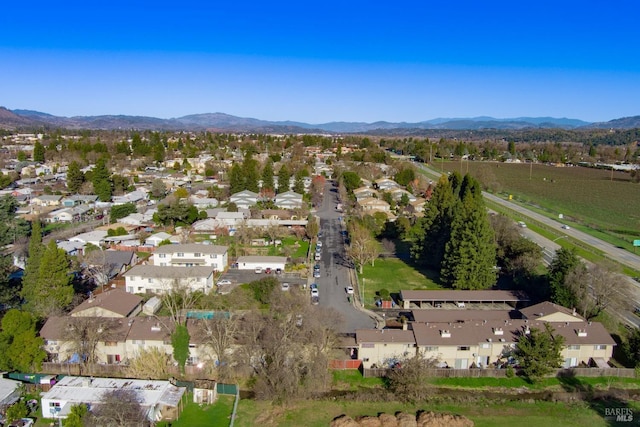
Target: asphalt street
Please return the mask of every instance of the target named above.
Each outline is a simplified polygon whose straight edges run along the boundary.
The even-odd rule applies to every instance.
[[[323,203],[316,213],[320,220],[320,228],[322,245],[321,260],[317,262],[320,266],[321,277],[314,279],[318,286],[320,298],[319,305],[332,308],[340,314],[343,320],[340,332],[347,333],[353,333],[356,329],[376,327],[376,322],[368,313],[357,308],[353,303],[348,301],[346,287],[350,285],[349,277],[351,265],[345,254],[344,238],[342,234],[341,213],[336,210],[338,196],[332,184],[328,181],[324,191]]]

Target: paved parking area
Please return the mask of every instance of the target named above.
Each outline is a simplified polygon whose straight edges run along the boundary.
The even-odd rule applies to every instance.
[[[291,273],[287,273],[277,274],[273,273],[269,274],[263,273],[257,274],[252,270],[229,269],[221,276],[219,280],[230,280],[232,285],[225,285],[220,287],[219,292],[222,293],[229,293],[232,289],[241,284],[248,283],[267,277],[274,277],[281,283],[287,282],[293,287],[302,287],[307,284],[308,279],[297,274]]]

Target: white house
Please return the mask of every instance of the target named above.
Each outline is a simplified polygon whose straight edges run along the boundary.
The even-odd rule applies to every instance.
[[[161,242],[167,240],[171,240],[172,237],[173,236],[165,232],[159,232],[153,234],[145,239],[145,243],[148,245],[158,247]]]
[[[125,279],[126,291],[130,293],[140,293],[163,294],[170,291],[175,288],[187,288],[191,291],[202,291],[207,293],[213,288],[214,280],[214,270],[210,267],[201,266],[183,267],[158,266],[154,265],[137,265],[132,268],[123,275]]]
[[[299,208],[303,206],[303,197],[302,195],[292,191],[285,191],[287,192],[277,194],[275,198],[275,205],[280,208],[285,209],[295,209]]]
[[[155,266],[170,266],[179,267],[206,266],[211,268],[215,271],[224,271],[228,263],[228,246],[210,245],[191,243],[193,244],[184,244],[166,245],[158,247],[152,257],[152,261]]]
[[[78,242],[86,244],[91,244],[96,246],[100,246],[104,239],[109,233],[105,230],[94,230],[89,232],[79,234],[70,238],[69,241],[74,242]]]
[[[109,378],[97,378],[66,376],[57,383],[47,392],[42,395],[41,405],[43,418],[66,418],[69,414],[72,406],[80,404],[88,404],[92,408],[100,405],[105,392],[121,389],[133,390],[137,395],[149,421],[154,422],[176,419],[179,413],[180,402],[187,388],[174,386],[168,381]]]
[[[252,206],[256,205],[259,197],[258,193],[253,192],[248,190],[244,190],[237,193],[231,195],[229,201],[235,204],[239,208],[249,209]]]
[[[23,384],[19,381],[15,381],[10,379],[0,378],[0,407],[6,407],[16,402],[20,399],[20,386]]]

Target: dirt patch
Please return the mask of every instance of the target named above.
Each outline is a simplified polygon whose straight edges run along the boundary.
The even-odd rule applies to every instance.
[[[420,411],[416,414],[412,414],[401,412],[396,413],[395,416],[388,414],[381,414],[377,417],[371,416],[360,417],[355,420],[346,415],[342,415],[334,419],[329,426],[334,427],[470,427],[474,426],[474,422],[463,416],[441,413],[427,412]]]

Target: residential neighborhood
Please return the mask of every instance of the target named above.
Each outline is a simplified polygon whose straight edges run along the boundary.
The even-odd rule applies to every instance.
[[[189,403],[215,404],[227,385],[237,391],[250,383],[257,398],[285,400],[297,395],[311,396],[332,381],[325,379],[347,366],[363,378],[386,377],[417,360],[433,378],[486,376],[505,379],[510,371],[528,381],[573,372],[604,376],[630,375],[619,362],[621,343],[596,314],[606,307],[582,304],[579,297],[563,300],[557,288],[542,292],[532,284],[533,271],[545,265],[538,249],[525,242],[517,249],[508,244],[521,238],[516,222],[506,217],[497,221],[478,200],[479,184],[469,175],[443,174],[437,182],[417,172],[415,164],[379,147],[358,164],[344,155],[366,152],[337,138],[317,146],[298,142],[276,156],[227,143],[212,151],[186,157],[176,147],[201,143],[201,134],[154,135],[137,133],[116,143],[121,156],[74,159],[45,151],[45,161],[16,160],[15,149],[32,158],[44,135],[12,140],[15,148],[3,162],[3,174],[12,179],[0,193],[8,210],[4,255],[11,259],[10,275],[1,305],[5,319],[31,326],[34,351],[27,358],[2,361],[7,378],[0,379],[0,413],[20,399],[9,374],[48,375],[47,391],[38,383],[40,412],[35,418],[66,421],[83,404],[97,416],[105,411],[104,399],[139,398],[146,423],[176,422]],[[174,157],[160,161],[132,153],[144,143],[174,147]],[[544,361],[529,362],[524,344],[542,335],[554,345],[541,351]],[[467,243],[490,249],[485,259],[465,258],[470,251],[455,246]],[[284,375],[283,366],[294,366],[287,374],[297,379],[295,384],[270,380]],[[447,196],[467,204],[464,209],[446,207]],[[272,147],[283,147],[289,136],[268,139]],[[229,141],[252,139],[247,135],[227,135]],[[7,356],[16,338],[7,336]],[[528,369],[541,363],[547,367],[537,372]],[[462,221],[452,216],[468,214]]]

